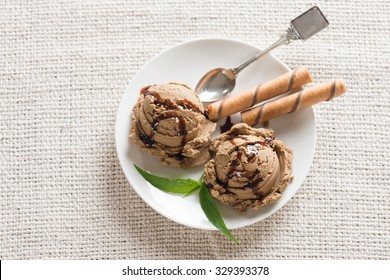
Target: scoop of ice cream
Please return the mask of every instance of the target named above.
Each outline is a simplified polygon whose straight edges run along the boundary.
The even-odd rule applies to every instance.
[[[210,121],[205,118],[203,106],[196,93],[188,86],[176,83],[169,83],[167,84],[157,85],[145,87],[141,90],[137,103],[133,109],[130,139],[135,143],[140,146],[142,150],[149,154],[160,158],[163,164],[173,166],[186,168],[199,165],[207,161],[211,157],[208,148],[210,141],[210,135],[214,132],[216,124]]]
[[[213,141],[210,148],[214,156],[205,166],[205,173],[204,180],[209,189],[212,196],[226,204],[232,205],[238,211],[244,211],[249,207],[254,209],[258,209],[262,206],[275,201],[280,198],[282,193],[292,179],[291,175],[292,167],[292,152],[282,141],[274,137],[272,130],[261,128],[258,129],[252,128],[245,124],[237,124],[228,131],[222,134]]]

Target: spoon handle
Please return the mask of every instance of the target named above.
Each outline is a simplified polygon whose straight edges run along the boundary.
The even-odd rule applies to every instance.
[[[260,57],[274,49],[282,45],[286,45],[290,43],[291,41],[300,39],[300,37],[293,27],[291,25],[287,30],[287,32],[280,37],[277,41],[270,46],[264,50],[260,52],[250,59],[239,66],[233,69],[233,73],[237,76],[239,72],[255,61],[259,59]]]

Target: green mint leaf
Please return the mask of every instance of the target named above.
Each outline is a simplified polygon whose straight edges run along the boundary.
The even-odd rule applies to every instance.
[[[173,179],[161,177],[153,175],[134,164],[136,169],[143,177],[147,181],[155,187],[163,191],[178,194],[183,194],[188,195],[200,187],[200,185],[198,181],[190,179]]]
[[[198,189],[200,188],[203,181],[204,174],[203,172],[200,178],[199,177],[198,184],[199,184],[198,187],[194,188],[193,190],[189,192],[184,195],[183,194],[183,198],[184,198],[190,195]]]
[[[201,185],[199,183],[197,187],[196,187],[192,190],[183,195],[183,199],[184,198],[190,195],[200,188]]]
[[[204,174],[205,176],[204,171],[198,181],[200,185],[201,184],[203,183]]]
[[[201,207],[206,215],[209,221],[224,234],[229,238],[236,243],[238,243],[236,239],[231,233],[226,226],[223,220],[217,207],[217,205],[214,199],[209,192],[205,184],[203,183],[202,183],[199,194],[200,201]]]

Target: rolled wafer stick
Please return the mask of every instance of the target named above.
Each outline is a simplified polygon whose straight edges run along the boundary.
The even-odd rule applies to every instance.
[[[345,93],[347,89],[343,79],[338,79],[329,82],[314,86],[292,94],[280,98],[242,112],[241,117],[242,122],[252,126],[262,123],[281,115],[291,113],[318,103],[324,101],[328,101]]]
[[[213,103],[208,106],[206,111],[209,119],[214,121],[249,108],[258,103],[297,88],[312,81],[309,71],[306,67],[301,67],[292,71],[250,89],[241,93],[225,98],[220,101]]]

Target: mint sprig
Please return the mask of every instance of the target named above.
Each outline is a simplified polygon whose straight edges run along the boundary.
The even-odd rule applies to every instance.
[[[216,203],[213,197],[212,197],[203,181],[203,175],[198,181],[191,179],[180,179],[182,178],[171,179],[153,175],[134,164],[136,169],[143,177],[147,181],[155,187],[163,191],[171,193],[180,194],[184,194],[183,198],[184,197],[188,196],[198,189],[200,189],[199,196],[201,207],[206,216],[211,223],[230,239],[237,243],[236,239],[230,232],[226,226],[221,215],[219,211]]]

